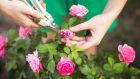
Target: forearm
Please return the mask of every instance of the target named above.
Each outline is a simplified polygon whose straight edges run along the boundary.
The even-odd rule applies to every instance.
[[[103,14],[107,15],[107,17],[111,19],[113,22],[115,18],[116,19],[118,15],[119,15],[127,1],[128,0],[109,0],[103,12]]]

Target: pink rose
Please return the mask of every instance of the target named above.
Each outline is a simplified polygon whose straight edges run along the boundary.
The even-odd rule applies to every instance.
[[[0,57],[4,57],[5,53],[5,47],[4,47],[8,40],[7,39],[5,36],[0,36]]]
[[[85,6],[79,4],[77,5],[72,5],[70,9],[70,15],[80,17],[78,18],[83,18],[88,12],[88,11]]]
[[[43,69],[43,68],[38,56],[38,51],[34,51],[33,54],[29,54],[26,56],[26,60],[29,64],[31,68],[33,71],[33,72],[37,73],[41,70]]]
[[[32,28],[30,27],[23,27],[21,26],[19,30],[19,35],[22,39],[26,39],[32,32]]]
[[[66,29],[61,29],[63,30],[60,30],[59,34],[62,38],[66,39],[70,39],[74,37],[75,35],[75,33],[71,31]]]
[[[0,36],[0,49],[3,49],[7,41],[7,38],[4,36]]]
[[[61,57],[61,58],[57,65],[57,69],[62,76],[71,75],[73,74],[71,73],[73,73],[75,69],[75,65],[69,58],[65,57]]]
[[[119,57],[120,61],[122,61],[126,63],[128,65],[134,61],[135,57],[135,53],[134,49],[130,46],[129,46],[126,44],[122,45],[119,45],[118,48],[119,53],[120,51]]]
[[[0,49],[0,58],[4,57],[5,55],[5,49],[3,48],[4,49]]]

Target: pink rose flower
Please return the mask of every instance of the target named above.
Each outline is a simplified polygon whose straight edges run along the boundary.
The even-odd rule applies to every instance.
[[[8,41],[6,37],[4,36],[0,36],[0,49],[3,49],[7,41]]]
[[[5,53],[5,47],[4,47],[8,40],[7,39],[5,36],[0,36],[0,57],[4,57]]]
[[[5,49],[3,48],[4,49],[0,49],[0,58],[3,58],[5,55]]]
[[[60,30],[59,34],[62,38],[66,39],[70,39],[74,37],[75,35],[75,33],[69,30],[63,29],[61,30]]]
[[[80,17],[78,18],[83,18],[88,12],[88,11],[85,6],[79,4],[77,5],[72,5],[70,9],[70,15]]]
[[[32,33],[32,28],[30,27],[23,27],[21,26],[19,30],[19,34],[20,38],[25,39]]]
[[[61,57],[61,58],[57,65],[57,69],[62,76],[71,75],[73,74],[71,73],[73,73],[75,69],[75,65],[74,62],[72,62],[69,58],[65,57]]]
[[[130,46],[129,46],[126,44],[122,45],[119,45],[118,48],[119,53],[120,51],[119,57],[120,61],[122,61],[126,63],[128,65],[134,61],[135,57],[135,53],[134,49]]]
[[[29,64],[31,68],[33,71],[33,72],[37,73],[41,71],[40,70],[44,69],[43,68],[38,56],[38,51],[34,51],[33,54],[29,54],[26,56],[26,60]]]

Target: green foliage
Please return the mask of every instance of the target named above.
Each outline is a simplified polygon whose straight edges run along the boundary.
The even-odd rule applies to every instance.
[[[42,79],[139,79],[138,76],[139,73],[140,75],[140,70],[134,67],[129,66],[122,62],[117,58],[118,53],[115,51],[116,53],[108,51],[109,52],[100,52],[96,54],[98,55],[93,56],[93,59],[89,60],[88,59],[88,58],[85,54],[84,49],[79,48],[74,45],[70,48],[66,46],[65,45],[64,43],[60,41],[61,39],[59,35],[55,32],[51,33],[54,34],[56,36],[54,40],[50,39],[49,41],[45,42],[42,41],[42,37],[47,37],[47,35],[46,33],[42,33],[38,31],[34,31],[30,37],[26,39],[20,39],[16,30],[9,30],[8,35],[8,40],[9,40],[6,46],[7,53],[6,58],[6,63],[5,67],[11,79],[31,79],[35,78]],[[56,68],[58,62],[60,61],[61,57],[67,57],[76,64],[75,70],[73,74],[68,76],[61,76],[58,72]],[[43,65],[43,69],[41,72],[37,73],[33,73],[29,65],[26,61],[26,55],[36,50],[39,51],[39,55],[41,62]],[[79,19],[76,17],[74,17],[68,16],[63,24],[61,28],[67,29],[82,22],[84,22],[84,19]],[[76,35],[80,35],[82,33],[80,33]]]
[[[16,39],[18,36],[18,32],[15,30],[11,30],[13,29],[9,30],[8,35],[8,39],[11,43],[12,42],[16,41]]]
[[[37,50],[41,53],[47,53],[48,49],[47,46],[48,48],[48,44],[40,44],[37,46]]]
[[[77,18],[75,17],[71,17],[73,18],[70,18],[68,22],[69,26],[72,26],[77,20]]]
[[[68,54],[70,54],[70,49],[68,47],[64,47],[64,52]]]
[[[55,62],[56,61],[52,60],[48,63],[47,69],[52,73],[54,73],[55,69]]]

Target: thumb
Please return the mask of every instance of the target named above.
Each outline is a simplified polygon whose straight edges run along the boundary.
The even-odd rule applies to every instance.
[[[79,32],[79,31],[91,29],[91,28],[88,24],[88,22],[83,22],[85,23],[82,23],[70,28],[71,31],[75,32]]]

